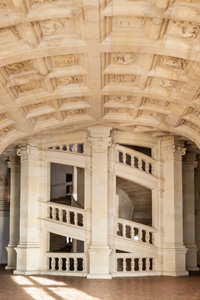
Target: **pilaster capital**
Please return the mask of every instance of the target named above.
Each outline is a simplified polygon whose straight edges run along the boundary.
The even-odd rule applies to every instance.
[[[21,161],[34,160],[39,160],[39,150],[36,146],[26,145],[24,146],[22,146],[17,149],[17,155],[21,157]]]
[[[110,137],[90,137],[89,139],[90,145],[92,148],[93,152],[98,153],[102,153],[107,151],[107,148],[111,146],[112,142],[112,138]]]
[[[169,146],[163,147],[162,150],[162,156],[165,162],[166,161],[173,160],[180,161],[182,160],[182,156],[185,155],[186,151],[186,148],[179,146],[175,145],[171,145]]]

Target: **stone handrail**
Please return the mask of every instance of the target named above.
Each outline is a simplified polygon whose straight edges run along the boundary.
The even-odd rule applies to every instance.
[[[51,271],[66,272],[85,272],[86,266],[86,255],[83,253],[63,253],[49,252],[45,254],[47,259],[47,270]]]
[[[149,226],[139,223],[118,218],[116,222],[116,234],[118,237],[122,237],[127,239],[135,241],[135,242],[144,243],[148,245],[155,245],[155,237],[156,231],[153,227]]]
[[[135,257],[134,254],[130,253],[116,253],[114,257],[115,257],[115,261],[116,263],[115,268],[115,272],[127,273],[144,272],[148,272],[155,271],[156,267],[156,259],[151,257]]]
[[[155,171],[156,162],[154,159],[142,153],[123,146],[117,145],[115,147],[117,155],[116,160],[117,163],[121,163],[131,167],[136,168],[149,174],[155,175],[156,169]]]
[[[48,219],[75,226],[84,228],[84,224],[85,212],[83,209],[56,203],[50,202],[48,202],[46,203],[47,207],[47,219]]]

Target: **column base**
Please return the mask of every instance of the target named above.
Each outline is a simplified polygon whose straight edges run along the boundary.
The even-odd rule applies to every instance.
[[[196,245],[195,244],[191,245],[193,244],[187,244],[185,245],[188,250],[186,256],[186,269],[189,271],[197,271],[200,269],[197,266],[197,253],[198,249]]]
[[[200,269],[199,267],[187,267],[187,270],[190,271],[199,271]]]
[[[16,253],[15,248],[17,245],[18,244],[13,245],[15,244],[8,244],[8,246],[6,247],[8,259],[8,263],[6,267],[4,268],[7,270],[11,270],[16,269]]]
[[[189,276],[189,272],[187,271],[177,272],[173,271],[175,272],[171,271],[163,271],[162,274],[162,276],[172,276],[176,277],[183,276]]]
[[[34,274],[33,272],[37,272],[35,274],[37,274],[39,269],[39,265],[40,249],[39,245],[35,243],[36,244],[19,244],[15,249],[17,253],[17,266],[15,272],[14,270],[14,274],[28,275],[32,274]]]
[[[109,257],[112,250],[107,246],[94,246],[92,245],[88,251],[89,251],[89,273],[87,276],[87,278],[94,279],[111,279],[112,277],[110,273],[109,272]]]
[[[188,275],[188,271],[186,271],[186,254],[187,250],[183,245],[179,244],[166,244],[163,250],[163,260],[162,275],[171,276],[186,276]]]

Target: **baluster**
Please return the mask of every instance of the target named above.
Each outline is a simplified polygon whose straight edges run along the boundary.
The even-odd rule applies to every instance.
[[[134,155],[131,155],[131,166],[134,167],[135,167],[134,162],[135,164]]]
[[[52,262],[51,266],[52,266],[51,270],[54,271],[55,271],[55,267],[56,265],[55,261],[55,257],[52,257]]]
[[[131,272],[134,272],[135,270],[135,259],[133,258],[131,258]]]
[[[142,241],[142,229],[140,228],[138,228],[138,241]]]
[[[155,245],[155,233],[154,232],[150,233],[152,234],[152,245]]]
[[[123,272],[126,272],[126,258],[123,258]]]
[[[140,158],[138,158],[138,167],[141,171],[142,169],[142,159]]]
[[[61,215],[60,208],[58,208],[57,211],[57,220],[60,221],[61,219]]]
[[[74,214],[74,225],[76,225],[77,227],[78,223],[78,215],[75,211]]]
[[[154,175],[155,175],[155,164],[151,164],[151,174]]]
[[[149,244],[150,235],[149,231],[146,231],[146,243]]]
[[[81,214],[82,222],[82,227],[84,227],[84,216],[85,215]]]
[[[76,153],[78,153],[78,144],[76,143],[74,144],[75,152]]]
[[[56,208],[54,207],[52,207],[52,219],[55,220],[56,220]]]
[[[126,152],[123,152],[123,164],[126,164]]]
[[[51,217],[51,207],[49,205],[47,208],[47,218],[50,219]]]
[[[70,211],[68,209],[66,212],[67,222],[67,224],[70,224]]]
[[[146,258],[146,271],[149,271],[150,269],[150,258]]]
[[[130,227],[130,231],[131,239],[135,238],[134,237],[134,229],[131,225]]]
[[[69,271],[69,258],[66,258],[66,263],[65,261],[66,266],[64,267],[66,267],[66,271]]]
[[[58,258],[58,271],[62,271],[62,258],[60,258],[62,257]]]
[[[156,270],[156,259],[154,258],[152,258],[152,269],[153,271]]]
[[[51,270],[51,259],[52,258],[48,257],[46,259],[46,270]]]
[[[139,257],[138,262],[139,271],[142,271],[142,258],[140,258]]]
[[[150,174],[151,164],[150,162],[147,162],[147,166],[145,171]]]
[[[126,225],[122,223],[122,237],[126,237]]]
[[[83,257],[82,260],[82,272],[86,271],[85,270],[85,257]]]
[[[77,270],[78,264],[78,258],[74,258],[73,261],[74,259],[74,272],[78,271]]]

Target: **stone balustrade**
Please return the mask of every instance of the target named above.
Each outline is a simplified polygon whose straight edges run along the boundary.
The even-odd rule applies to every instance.
[[[126,165],[140,170],[149,174],[155,175],[156,169],[155,171],[156,162],[154,159],[144,154],[139,152],[120,145],[116,145],[116,151],[117,155],[116,160],[117,163],[121,163]]]
[[[155,271],[156,267],[155,262],[156,264],[156,260],[155,258],[147,257],[135,257],[133,254],[129,253],[126,254],[122,253],[116,253],[115,256],[116,268],[115,272],[117,273],[119,272],[120,273],[119,276],[120,276],[124,273],[137,273],[141,272],[142,273]]]
[[[51,252],[53,253],[46,253],[47,263],[47,270],[54,272],[56,271],[61,272],[71,272],[69,273],[78,272],[86,272],[86,257],[84,253],[55,253]]]
[[[83,154],[84,152],[84,143],[71,143],[69,144],[64,144],[60,145],[60,144],[49,146],[45,149],[47,150],[60,151],[64,152],[71,153]]]
[[[118,237],[122,237],[127,239],[135,241],[135,242],[144,243],[148,245],[154,245],[155,243],[155,238],[156,230],[150,226],[144,225],[139,223],[126,220],[118,218],[117,221],[116,228],[117,226],[116,233]]]
[[[78,227],[84,227],[84,215],[85,213],[83,209],[65,205],[55,203],[51,202],[48,202],[47,205],[47,219],[48,219],[56,221],[67,224],[68,225],[72,225]]]

